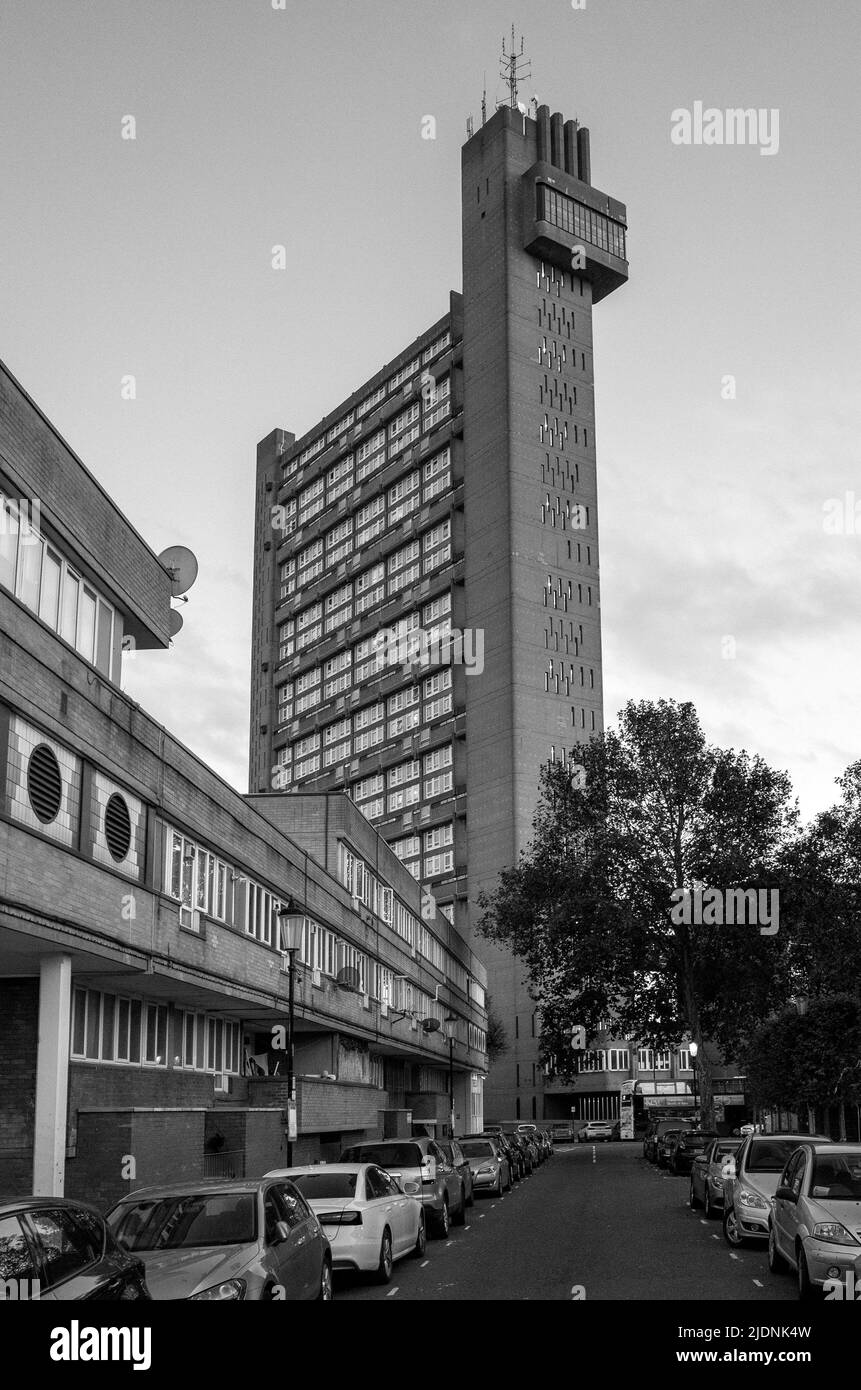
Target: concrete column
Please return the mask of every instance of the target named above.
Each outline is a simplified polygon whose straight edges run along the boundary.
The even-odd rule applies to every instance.
[[[537,131],[537,160],[543,162],[551,162],[551,146],[550,113],[549,107],[545,104],[538,107],[536,115]]]
[[[552,113],[550,126],[551,132],[551,163],[560,169],[564,167],[564,155],[563,118],[562,113]]]
[[[63,1196],[64,1188],[71,1008],[71,958],[65,954],[41,958],[40,982],[33,1178],[33,1193],[39,1196]]]

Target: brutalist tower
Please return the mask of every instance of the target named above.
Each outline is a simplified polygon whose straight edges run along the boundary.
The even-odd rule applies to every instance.
[[[462,151],[463,288],[449,297],[448,312],[300,439],[279,428],[258,445],[250,790],[346,791],[458,926],[469,934],[477,922],[476,898],[529,840],[541,763],[577,760],[577,744],[603,728],[592,306],[627,279],[625,206],[592,186],[589,131],[541,106],[533,119],[516,107],[502,107],[467,142]],[[505,1026],[509,1047],[487,1076],[483,1111],[487,1119],[568,1117],[569,1096],[544,1077],[538,1058],[539,1020],[513,957],[478,938],[474,945],[487,964],[492,1007]]]

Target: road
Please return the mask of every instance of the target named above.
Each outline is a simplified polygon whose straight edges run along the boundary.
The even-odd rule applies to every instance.
[[[749,1300],[753,1302],[797,1301],[793,1278],[769,1275],[765,1246],[731,1251],[723,1239],[719,1221],[707,1221],[687,1206],[689,1179],[661,1172],[642,1158],[640,1142],[559,1147],[552,1158],[501,1199],[479,1198],[468,1212],[466,1229],[453,1227],[448,1241],[429,1238],[424,1262],[409,1258],[396,1263],[390,1286],[373,1285],[360,1276],[336,1275],[336,1299],[458,1300],[572,1300],[579,1285],[586,1300]]]

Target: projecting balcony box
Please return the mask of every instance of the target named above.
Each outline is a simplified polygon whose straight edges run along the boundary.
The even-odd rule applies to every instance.
[[[538,162],[525,172],[521,180],[523,203],[523,230],[524,248],[533,255],[568,272],[572,271],[572,249],[582,245],[586,251],[585,264],[574,273],[591,282],[593,303],[597,303],[629,278],[625,247],[626,209],[623,204],[551,164]]]

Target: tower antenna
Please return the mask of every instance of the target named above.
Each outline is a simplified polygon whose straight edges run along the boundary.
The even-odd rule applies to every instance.
[[[506,53],[506,41],[504,37],[502,43],[502,54],[500,60],[500,77],[507,82],[509,89],[509,106],[515,110],[518,106],[518,87],[521,80],[531,76],[531,60],[524,59],[524,40],[521,36],[519,53],[516,46],[515,28],[512,23],[510,49]]]
[[[486,80],[486,73],[485,71],[483,82],[483,92],[481,105],[482,125],[483,127],[486,123],[487,103]]]

